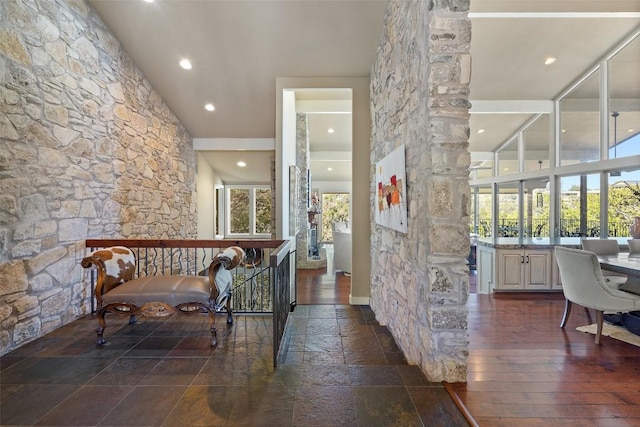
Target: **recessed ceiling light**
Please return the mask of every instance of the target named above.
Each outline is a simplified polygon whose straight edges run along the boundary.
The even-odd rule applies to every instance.
[[[502,170],[507,171],[510,169],[507,167],[506,167]]]
[[[189,59],[183,59],[181,60],[180,60],[179,64],[183,69],[188,70],[192,69],[192,65]]]
[[[204,106],[204,108],[208,111],[214,111],[215,109],[214,105],[210,103],[209,103]]]
[[[485,132],[485,129],[480,129],[476,132],[479,134],[481,134]]]
[[[556,60],[556,58],[554,57],[546,57],[544,63],[545,65],[549,65],[553,64]]]
[[[150,3],[154,2],[154,0],[144,0],[145,2]]]
[[[329,134],[332,134],[336,131],[332,128],[329,128],[328,131]]]
[[[239,161],[238,163],[237,161],[237,166],[241,167],[245,167],[246,165],[247,164],[243,161]]]
[[[630,133],[634,132],[634,129],[628,129],[629,134]]]
[[[568,131],[566,129],[562,129],[562,133],[566,133]]]
[[[328,171],[332,171],[332,168],[330,167],[327,168]]]

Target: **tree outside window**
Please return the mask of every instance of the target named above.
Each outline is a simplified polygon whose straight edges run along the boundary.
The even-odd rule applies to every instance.
[[[227,186],[228,203],[226,211],[228,220],[227,224],[228,230],[227,234],[232,235],[244,235],[249,236],[271,234],[271,188],[264,186]]]
[[[256,219],[255,223],[256,233],[261,234],[267,234],[271,233],[271,189],[256,189]]]
[[[322,214],[322,231],[321,241],[327,242],[331,242],[333,241],[331,224],[335,222],[348,222],[349,220],[350,198],[348,193],[322,193],[322,204],[321,208]]]

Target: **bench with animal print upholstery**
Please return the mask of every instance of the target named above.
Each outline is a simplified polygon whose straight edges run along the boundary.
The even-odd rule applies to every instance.
[[[96,267],[98,272],[95,290],[99,326],[96,330],[97,336],[97,345],[104,345],[106,341],[103,335],[106,327],[105,314],[110,313],[130,316],[129,323],[135,323],[137,315],[160,317],[176,314],[194,315],[200,313],[208,313],[211,335],[211,346],[217,345],[217,333],[215,325],[215,313],[224,306],[227,312],[227,324],[233,324],[232,312],[230,306],[232,282],[232,275],[230,271],[241,263],[245,255],[242,248],[235,246],[229,247],[216,254],[209,266],[207,276],[189,275],[159,275],[134,278],[136,260],[133,251],[123,246],[115,246],[95,251],[81,261],[81,265],[85,268]]]

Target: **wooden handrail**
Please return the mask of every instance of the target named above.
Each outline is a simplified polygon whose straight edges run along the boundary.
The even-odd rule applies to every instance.
[[[235,240],[227,239],[219,240],[183,239],[158,239],[154,240],[142,239],[86,239],[86,246],[89,248],[101,248],[113,246],[125,246],[131,248],[225,248],[231,246],[239,246],[243,248],[278,248],[285,240]]]

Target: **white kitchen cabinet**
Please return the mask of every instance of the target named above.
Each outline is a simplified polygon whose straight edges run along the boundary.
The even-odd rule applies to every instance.
[[[499,291],[504,290],[547,290],[551,289],[552,264],[551,250],[511,249],[501,249],[496,251],[497,272],[495,286],[495,290]]]
[[[495,255],[496,249],[482,245],[478,245],[477,248],[476,258],[477,266],[476,268],[477,272],[477,293],[482,294],[488,294],[493,292],[495,280]]]

